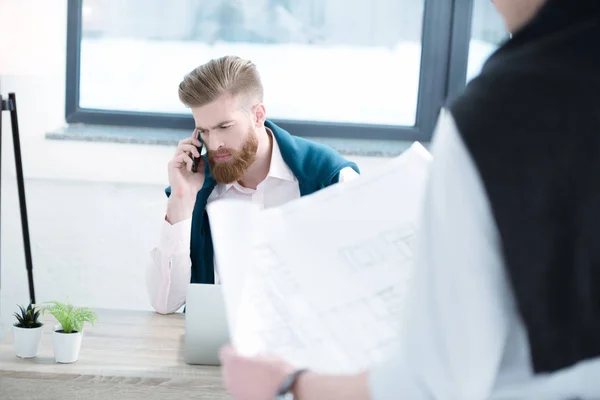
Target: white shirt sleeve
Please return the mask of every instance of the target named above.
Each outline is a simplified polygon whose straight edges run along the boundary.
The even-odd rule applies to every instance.
[[[191,278],[190,240],[191,234],[191,217],[172,225],[168,221],[164,221],[158,246],[151,251],[151,261],[148,266],[147,273],[147,287],[151,304],[158,313],[166,314],[175,312],[185,304],[186,290]]]
[[[356,178],[360,176],[353,168],[349,167],[344,167],[339,173],[339,181],[340,183],[349,181]]]
[[[409,305],[398,353],[382,365],[373,370],[369,378],[371,396],[374,400],[425,399],[479,400],[488,398],[494,386],[499,366],[502,359],[510,322],[514,316],[514,310],[501,256],[498,235],[489,204],[476,168],[458,133],[450,113],[440,117],[432,148],[433,162],[426,191]]]

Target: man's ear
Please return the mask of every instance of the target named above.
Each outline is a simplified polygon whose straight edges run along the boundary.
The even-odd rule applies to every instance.
[[[254,123],[257,128],[262,128],[266,119],[266,110],[264,104],[260,103],[259,103],[254,106]]]

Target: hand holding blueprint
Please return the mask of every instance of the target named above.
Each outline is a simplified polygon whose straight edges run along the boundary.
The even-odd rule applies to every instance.
[[[250,355],[266,353],[278,355],[298,366],[323,372],[338,373],[358,372],[384,359],[396,345],[401,335],[401,317],[412,267],[415,237],[431,156],[420,144],[415,143],[411,148],[373,173],[349,182],[338,184],[276,208],[260,211],[250,202],[222,201],[212,203],[208,206],[216,258],[221,278],[233,344],[241,354]]]

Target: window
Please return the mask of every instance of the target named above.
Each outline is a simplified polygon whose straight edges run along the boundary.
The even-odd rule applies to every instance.
[[[302,136],[387,139],[428,140],[448,92],[451,54],[453,13],[467,13],[473,0],[358,0],[353,3],[341,0],[152,0],[69,0],[69,15],[67,65],[67,122],[75,122],[190,129],[194,126],[190,111],[178,101],[177,88],[185,73],[214,57],[232,53],[256,62],[263,80],[268,117],[294,134]]]
[[[469,45],[468,67],[466,76],[467,82],[479,74],[484,63],[489,57],[508,36],[504,23],[494,6],[489,0],[474,0],[473,8],[472,27],[471,39]]]
[[[185,73],[212,58],[232,53],[256,62],[263,78],[269,114],[274,118],[281,119],[413,126],[415,122],[419,82],[423,1],[357,0],[351,8],[345,1],[266,0],[181,1],[167,3],[161,0],[140,0],[114,1],[84,0],[81,44],[80,107],[92,109],[174,113],[187,115],[189,111],[178,101],[176,88]]]

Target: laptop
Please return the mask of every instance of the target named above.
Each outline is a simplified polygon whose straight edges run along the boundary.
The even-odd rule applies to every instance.
[[[219,351],[222,346],[230,342],[229,332],[222,290],[220,285],[204,284],[188,284],[186,297],[185,320],[184,349],[184,359],[187,364],[198,365],[220,365],[219,356]]]

